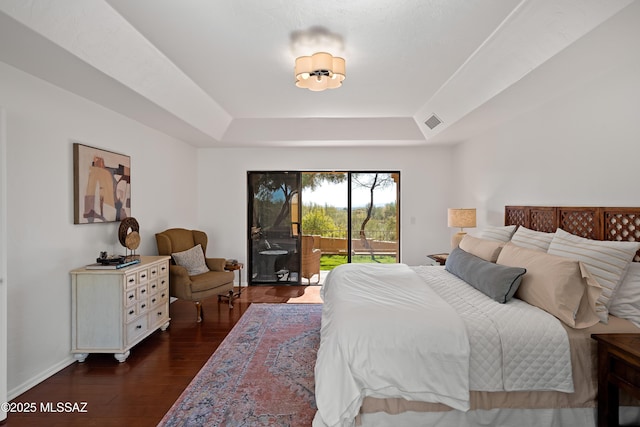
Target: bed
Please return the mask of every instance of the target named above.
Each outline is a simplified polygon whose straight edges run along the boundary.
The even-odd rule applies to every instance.
[[[472,426],[481,425],[558,426],[595,425],[597,385],[595,345],[591,333],[640,333],[640,208],[506,206],[504,227],[487,227],[479,237],[468,236],[449,257],[446,266],[367,265],[347,264],[331,271],[321,291],[324,302],[320,345],[315,371],[317,412],[313,426],[389,425]],[[621,422],[640,422],[639,402],[624,396]]]

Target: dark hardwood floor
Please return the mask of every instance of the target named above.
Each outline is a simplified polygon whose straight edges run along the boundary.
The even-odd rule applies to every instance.
[[[247,309],[251,302],[262,303],[282,303],[305,294],[306,286],[256,286],[243,289],[241,297],[235,300],[233,310],[225,303],[213,298],[203,302],[204,320],[196,324],[194,303],[177,300],[170,305],[171,326],[166,332],[157,331],[132,349],[129,358],[123,363],[118,363],[111,354],[91,354],[84,363],[74,363],[53,376],[14,399],[13,403],[35,404],[35,413],[9,413],[5,425],[12,427],[31,426],[65,427],[156,426],[161,419]],[[41,412],[41,406],[50,403],[55,408],[59,402],[68,403],[70,409],[81,409],[86,402],[85,412]]]

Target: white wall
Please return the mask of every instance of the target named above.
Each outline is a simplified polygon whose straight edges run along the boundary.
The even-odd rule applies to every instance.
[[[138,253],[157,254],[154,233],[173,225],[197,226],[197,201],[196,149],[95,104],[26,74],[0,62],[0,102],[7,111],[7,180],[8,264],[7,268],[8,312],[8,393],[11,399],[73,361],[71,357],[70,284],[69,270],[94,261],[102,249],[112,253],[124,253],[117,239],[118,223],[73,225],[73,210],[72,140],[132,156],[132,215],[139,221],[142,240]]]
[[[640,191],[638,187],[640,144],[640,50],[637,45],[640,38],[640,2],[637,2],[554,58],[517,84],[508,96],[527,95],[531,88],[549,86],[556,88],[556,96],[529,112],[483,134],[466,141],[455,148],[454,155],[458,164],[454,189],[458,203],[478,207],[478,228],[485,224],[500,225],[503,220],[504,205],[625,206],[640,206]],[[500,108],[502,98],[492,100],[493,108]]]
[[[199,190],[200,205],[199,220],[210,239],[208,254],[245,261],[247,257],[247,171],[286,170],[319,171],[344,170],[399,170],[401,174],[401,261],[412,265],[425,264],[427,254],[445,251],[449,248],[450,233],[446,226],[446,212],[450,197],[447,188],[450,175],[451,148],[425,148],[282,148],[260,149],[201,149],[198,154]]]

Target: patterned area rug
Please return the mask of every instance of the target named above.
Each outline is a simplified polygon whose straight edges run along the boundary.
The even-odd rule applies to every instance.
[[[314,369],[320,336],[321,304],[252,304],[246,312],[161,421],[160,426],[310,426],[316,411],[314,392]]]

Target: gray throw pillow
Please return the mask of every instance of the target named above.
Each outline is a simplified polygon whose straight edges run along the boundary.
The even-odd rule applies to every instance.
[[[503,266],[486,261],[459,248],[455,248],[448,257],[444,268],[499,303],[506,303],[513,297],[521,283],[522,277],[526,272],[526,268]]]

